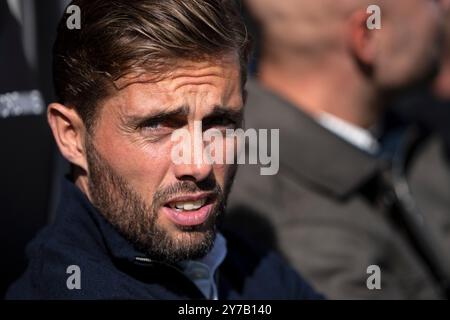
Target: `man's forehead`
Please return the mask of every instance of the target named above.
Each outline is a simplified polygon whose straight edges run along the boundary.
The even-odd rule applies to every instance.
[[[198,79],[210,78],[210,80],[230,79],[233,80],[241,74],[239,58],[236,54],[229,54],[218,57],[204,59],[199,61],[183,60],[177,60],[172,63],[168,60],[167,64],[173,65],[165,67],[162,72],[150,73],[142,72],[138,74],[136,73],[131,73],[114,82],[116,87],[122,89],[134,84],[145,83],[151,83],[163,88],[175,88],[179,82],[188,81],[195,81],[196,77]]]
[[[204,108],[212,108],[217,105],[228,106],[231,108],[239,108],[242,104],[242,91],[240,75],[239,64],[212,64],[203,62],[197,64],[195,69],[193,64],[175,69],[169,74],[162,79],[155,81],[151,76],[143,75],[133,78],[133,82],[122,89],[114,97],[114,104],[117,105],[120,115],[125,116],[136,116],[164,110],[169,111],[184,105],[188,110],[200,106]]]

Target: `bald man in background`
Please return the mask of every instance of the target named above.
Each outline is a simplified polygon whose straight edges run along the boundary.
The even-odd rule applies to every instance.
[[[395,105],[394,111],[404,119],[418,123],[434,131],[444,138],[448,151],[450,151],[450,60],[450,11],[447,11],[446,19],[446,36],[444,44],[444,52],[442,59],[440,72],[434,81],[420,90],[416,90],[405,96]]]
[[[450,10],[447,9],[446,22],[446,33],[445,48],[440,72],[434,83],[434,91],[435,95],[444,100],[450,101]],[[450,1],[447,1],[447,6],[450,6]]]
[[[280,129],[280,170],[276,176],[261,176],[256,166],[241,166],[231,195],[227,223],[257,239],[261,243],[278,249],[321,291],[331,298],[431,299],[448,297],[450,234],[450,175],[441,142],[415,126],[397,125],[392,128],[382,118],[393,99],[406,90],[421,86],[433,79],[438,69],[442,51],[443,5],[440,1],[422,0],[393,1],[329,0],[316,1],[308,0],[249,0],[245,3],[262,28],[261,58],[256,79],[250,80],[246,116],[246,128]],[[367,7],[374,4],[381,8],[381,29],[369,30]]]
[[[435,91],[437,95],[446,100],[450,101],[450,10],[447,10],[446,22],[445,31],[446,29],[445,51],[443,61],[441,68],[441,71],[435,82]]]

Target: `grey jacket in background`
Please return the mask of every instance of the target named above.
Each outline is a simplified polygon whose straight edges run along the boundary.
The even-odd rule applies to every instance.
[[[266,245],[277,249],[321,292],[333,299],[431,299],[443,297],[438,282],[448,275],[448,257],[450,253],[450,176],[440,142],[436,139],[424,138],[414,130],[405,130],[405,139],[395,151],[405,157],[396,170],[391,170],[391,165],[358,149],[325,129],[304,113],[251,80],[248,85],[249,92],[246,113],[246,128],[280,129],[280,172],[273,176],[261,176],[258,165],[241,165],[229,199],[229,210],[226,223]],[[366,282],[369,276],[367,268],[372,265],[380,266],[381,273],[381,290],[368,290]],[[434,256],[441,268],[441,278],[435,276],[420,252],[420,248],[427,250],[426,245],[431,245]],[[423,236],[432,239],[424,245],[421,241]],[[406,189],[405,181],[409,182],[410,190]]]

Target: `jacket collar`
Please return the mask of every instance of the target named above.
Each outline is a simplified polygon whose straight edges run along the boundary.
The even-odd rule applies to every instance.
[[[249,95],[247,106],[248,110],[247,127],[253,127],[269,129],[280,129],[280,166],[286,168],[290,173],[303,179],[317,188],[338,197],[345,197],[374,177],[380,167],[380,163],[376,158],[345,141],[323,127],[312,118],[285,100],[263,87],[254,80],[250,80],[248,86]],[[252,109],[259,108],[256,112]]]
[[[76,238],[71,240],[78,241],[77,245],[82,245],[87,241],[83,238],[89,237],[89,240],[94,241],[97,246],[92,247],[92,242],[84,249],[93,250],[98,250],[99,245],[107,255],[115,259],[126,260],[131,262],[135,262],[137,257],[145,257],[145,254],[139,251],[118,232],[103,216],[92,204],[84,193],[71,181],[66,176],[62,183],[61,199],[58,210],[55,223],[61,225],[66,229],[68,234],[76,235]]]

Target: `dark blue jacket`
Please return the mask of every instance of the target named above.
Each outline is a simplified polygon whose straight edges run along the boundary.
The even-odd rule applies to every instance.
[[[11,286],[7,294],[7,299],[203,299],[202,295],[195,285],[175,267],[149,259],[139,252],[116,231],[91,204],[83,193],[71,182],[65,180],[62,193],[62,199],[55,222],[44,229],[30,245],[27,250],[29,265],[23,276]],[[218,281],[219,299],[293,299],[320,298],[307,283],[303,280],[274,253],[255,251],[240,239],[224,233],[227,240],[228,254],[218,272]],[[66,283],[73,271],[67,272],[67,268],[73,264],[80,268],[81,289],[68,289]]]

